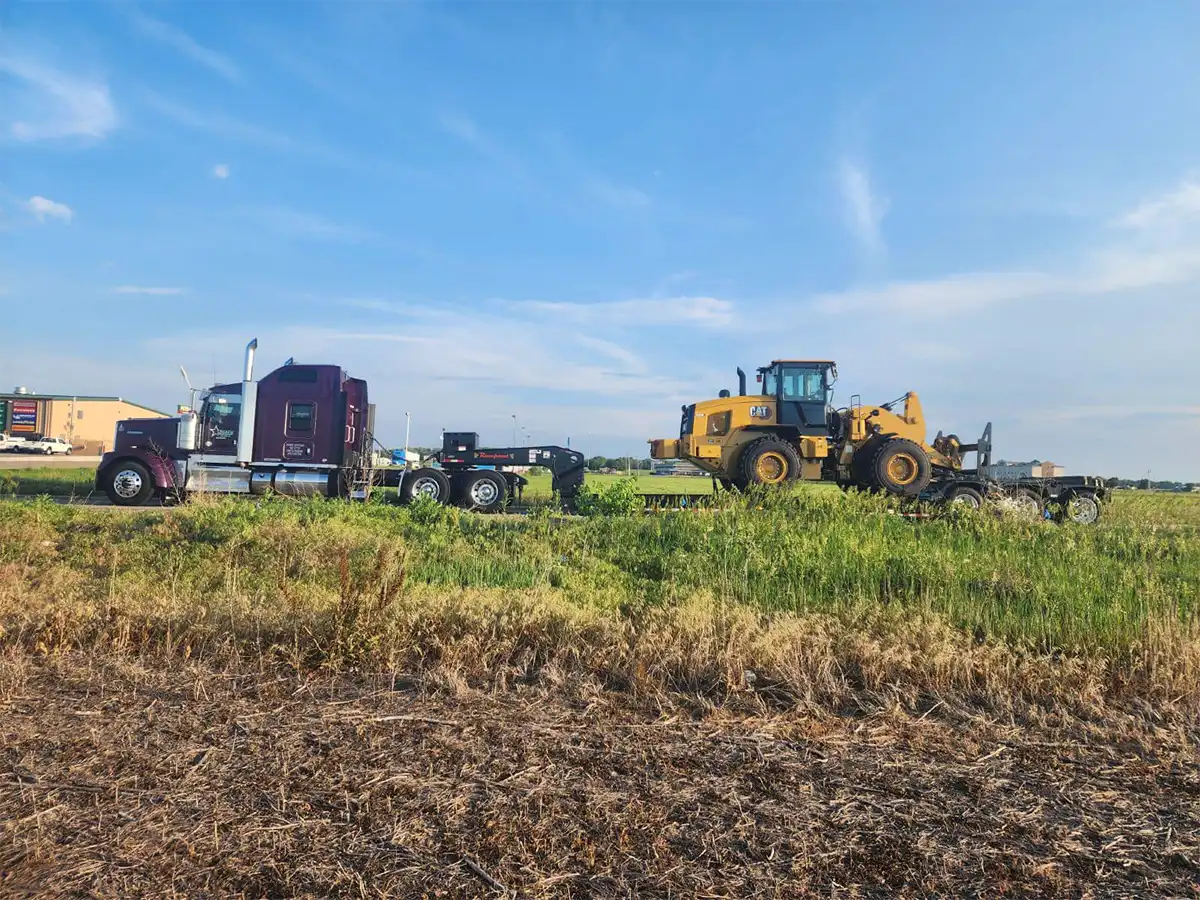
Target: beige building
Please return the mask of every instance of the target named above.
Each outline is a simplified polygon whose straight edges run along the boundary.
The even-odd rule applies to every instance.
[[[98,455],[111,448],[117,421],[128,418],[161,418],[168,414],[116,397],[53,395],[35,394],[19,388],[14,392],[0,394],[0,431],[16,437],[30,438],[35,435],[60,438],[69,442],[73,452],[85,455]]]

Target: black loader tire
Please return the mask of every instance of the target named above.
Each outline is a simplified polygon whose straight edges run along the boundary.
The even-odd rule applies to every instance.
[[[912,498],[917,496],[928,487],[932,476],[932,466],[926,452],[916,443],[906,439],[892,438],[882,442],[872,457],[870,468],[872,481],[880,490],[893,495]]]
[[[963,485],[957,487],[952,490],[949,496],[949,501],[951,505],[961,505],[973,510],[977,510],[981,509],[984,503],[984,496],[979,490],[973,487]]]
[[[875,453],[882,442],[887,439],[872,435],[855,448],[850,465],[850,480],[844,484],[844,489],[855,488],[866,490],[877,490],[879,486],[874,481],[871,464]]]
[[[740,483],[747,485],[765,484],[776,485],[795,481],[799,476],[801,464],[797,451],[791,444],[781,439],[772,437],[765,437],[752,442],[743,450],[740,460]]]
[[[122,460],[110,465],[103,478],[103,490],[114,505],[123,506],[142,506],[155,494],[156,486],[154,480],[146,466],[135,460]]]
[[[404,476],[400,490],[400,498],[403,503],[411,502],[416,496],[425,495],[444,505],[449,502],[450,494],[450,481],[446,474],[441,470],[429,467],[422,467]]]
[[[487,513],[498,512],[504,508],[508,495],[508,485],[503,475],[493,470],[481,470],[462,473],[455,480],[462,478],[458,503],[462,508]]]

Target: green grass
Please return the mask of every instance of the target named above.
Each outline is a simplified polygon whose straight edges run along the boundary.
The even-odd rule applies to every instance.
[[[0,469],[0,496],[11,495],[31,497],[42,495],[61,497],[85,497],[94,492],[94,483],[96,470],[94,466],[80,467],[46,466],[33,468]]]

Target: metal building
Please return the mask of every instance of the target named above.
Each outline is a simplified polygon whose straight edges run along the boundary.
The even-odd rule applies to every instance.
[[[111,448],[117,420],[128,418],[163,418],[168,414],[116,397],[76,395],[38,394],[18,386],[12,393],[0,393],[0,431],[18,437],[44,436],[61,438],[71,444],[73,452],[84,455],[98,455]]]

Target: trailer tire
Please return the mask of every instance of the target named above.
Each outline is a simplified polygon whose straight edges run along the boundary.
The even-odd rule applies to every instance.
[[[1018,514],[1033,521],[1042,521],[1045,517],[1045,499],[1035,490],[1028,487],[1017,487],[1008,494],[1009,498],[1017,505]]]
[[[1102,507],[1094,492],[1085,490],[1071,492],[1060,499],[1060,510],[1057,517],[1060,522],[1070,522],[1082,525],[1089,525],[1094,524],[1099,520]]]
[[[466,509],[486,513],[498,512],[504,508],[508,494],[508,485],[502,474],[491,470],[479,470],[462,473],[462,479],[459,505]]]
[[[975,510],[981,509],[984,503],[984,498],[982,493],[978,490],[969,486],[960,486],[955,488],[950,495],[949,501],[951,505],[961,505],[967,508]]]
[[[403,479],[400,491],[401,501],[405,503],[410,502],[418,496],[426,496],[443,505],[449,503],[450,491],[450,481],[446,474],[440,470],[429,467],[424,467],[416,470]]]
[[[747,485],[765,484],[770,485],[785,484],[796,480],[799,475],[801,465],[798,453],[790,443],[775,437],[765,437],[750,443],[743,452],[740,459],[741,483]]]
[[[870,466],[870,473],[873,484],[879,489],[887,493],[903,497],[916,497],[928,487],[932,477],[932,467],[928,456],[919,444],[906,439],[893,438],[883,441],[873,455]]]
[[[105,473],[103,481],[104,492],[112,503],[119,506],[137,506],[144,505],[154,493],[156,488],[154,480],[146,466],[135,460],[123,460],[112,464]]]

